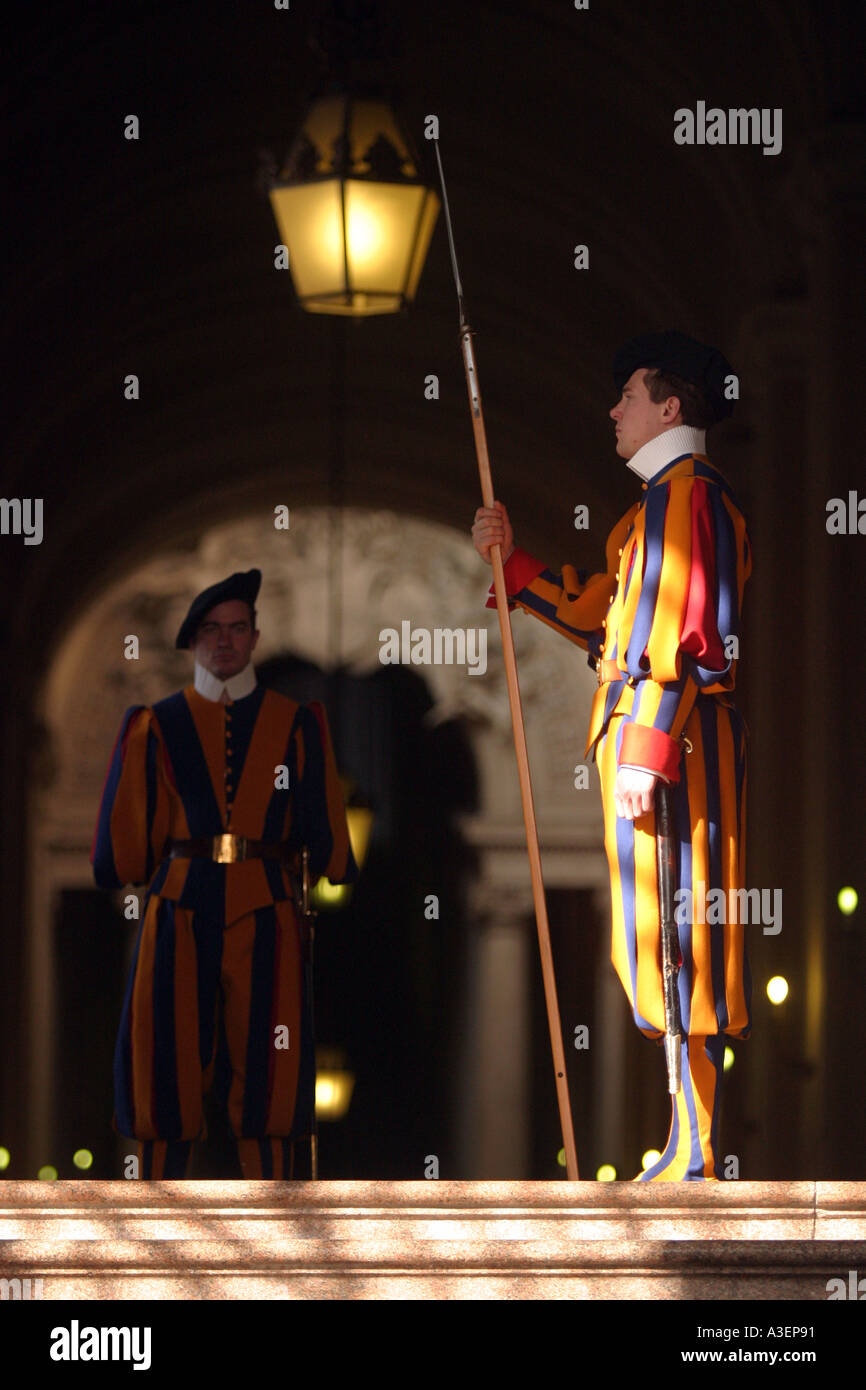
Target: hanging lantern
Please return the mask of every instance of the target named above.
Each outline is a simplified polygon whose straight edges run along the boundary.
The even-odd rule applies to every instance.
[[[408,139],[390,108],[384,101],[338,92],[314,101],[290,152],[285,167],[271,186],[270,198],[282,242],[288,248],[290,273],[300,302],[310,312],[360,316],[396,312],[413,301],[440,205],[438,195],[422,181]]]

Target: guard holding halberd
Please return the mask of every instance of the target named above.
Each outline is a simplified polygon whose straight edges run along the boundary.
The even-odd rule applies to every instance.
[[[477,510],[472,539],[485,560],[492,545],[501,544],[509,602],[533,614],[588,651],[598,678],[586,747],[599,768],[612,899],[612,958],[639,1029],[654,1039],[666,1032],[660,900],[660,861],[657,851],[657,789],[661,783],[671,788],[673,887],[692,910],[677,913],[681,1083],[673,1096],[671,1128],[665,1150],[640,1180],[702,1180],[722,1177],[718,1131],[725,1038],[749,1035],[751,985],[741,921],[705,921],[692,908],[716,888],[734,905],[744,884],[746,757],[746,728],[729,695],[734,686],[744,584],[751,571],[751,548],[741,508],[728,482],[705,454],[705,431],[732,411],[732,369],[721,353],[677,331],[632,338],[615,356],[613,374],[620,398],[609,414],[615,425],[617,453],[642,480],[643,495],[618,522],[606,541],[606,571],[589,576],[567,564],[559,574],[514,545],[512,528],[503,504]]]

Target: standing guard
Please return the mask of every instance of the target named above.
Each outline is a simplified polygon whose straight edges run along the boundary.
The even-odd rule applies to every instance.
[[[194,683],[149,707],[133,706],[124,716],[108,769],[92,853],[95,882],[105,889],[146,883],[143,913],[114,1056],[115,1130],[139,1141],[139,1176],[150,1179],[186,1177],[194,1140],[206,1137],[202,1096],[214,1085],[226,1104],[244,1178],[291,1178],[295,1141],[315,1134],[315,1069],[311,995],[300,906],[293,901],[292,876],[299,873],[305,847],[311,881],[325,875],[334,883],[352,882],[357,876],[325,710],[318,701],[303,705],[259,685],[250,658],[258,640],[255,609],[262,573],[257,569],[234,574],[196,596],[177,636],[176,647],[194,652]]]
[[[672,805],[667,857],[672,863],[679,961],[668,951],[668,981],[675,964],[681,1027],[679,1086],[672,1057],[672,1119],[668,1142],[658,1161],[639,1176],[640,1180],[702,1180],[722,1177],[718,1130],[725,1038],[749,1035],[751,986],[737,892],[744,885],[746,758],[746,729],[730,698],[735,680],[744,584],[751,571],[751,548],[741,508],[726,479],[705,454],[705,430],[732,412],[734,374],[722,354],[677,331],[633,338],[614,357],[614,381],[621,398],[609,413],[615,424],[616,452],[642,480],[643,495],[616,524],[606,543],[606,571],[591,576],[568,565],[558,574],[513,544],[513,531],[502,503],[478,509],[472,534],[477,551],[487,560],[491,545],[501,544],[509,599],[587,650],[598,679],[586,748],[599,767],[612,898],[612,958],[639,1029],[658,1040],[666,1034],[665,977],[660,918],[656,790],[668,783]],[[729,907],[725,921],[703,920],[693,905],[704,904],[711,889],[721,890]],[[676,1027],[669,997],[667,1028]]]

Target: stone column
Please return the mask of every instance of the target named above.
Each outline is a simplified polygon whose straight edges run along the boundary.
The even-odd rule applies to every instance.
[[[753,975],[754,1038],[744,1046],[725,1115],[739,1111],[738,1139],[744,1171],[753,1177],[806,1176],[814,1171],[798,1115],[807,1116],[813,1103],[805,1072],[818,1064],[822,1044],[820,1025],[826,989],[821,952],[815,949],[824,929],[810,902],[804,836],[810,832],[801,789],[812,759],[801,738],[812,708],[811,673],[798,661],[797,652],[809,648],[805,632],[795,634],[791,624],[812,626],[810,588],[819,596],[826,586],[823,559],[807,536],[810,518],[815,522],[815,503],[805,499],[816,480],[810,479],[803,441],[808,429],[810,391],[808,311],[803,301],[758,304],[743,321],[738,355],[751,444],[744,501],[753,551],[753,572],[745,589],[742,663],[738,672],[737,702],[745,716],[749,733],[746,805],[746,887],[782,889],[784,914],[781,933],[764,937],[760,924],[746,926],[746,943]],[[790,979],[791,995],[779,1010],[768,1005],[764,985],[776,973]],[[799,1095],[798,1107],[790,1106],[793,1091]],[[786,683],[788,670],[797,677]]]
[[[531,888],[497,887],[481,880],[475,890],[474,923],[469,949],[461,1070],[463,1080],[459,1132],[460,1177],[486,1180],[527,1177],[530,1160],[529,1127],[530,1111],[532,936],[531,929],[532,901]]]
[[[864,1078],[861,1009],[845,1008],[853,978],[862,999],[863,952],[857,934],[849,930],[833,904],[842,877],[853,874],[862,860],[862,834],[856,807],[865,769],[860,708],[866,664],[862,648],[862,584],[866,569],[866,536],[826,534],[826,504],[831,497],[847,498],[849,487],[866,494],[866,477],[858,428],[862,410],[862,385],[866,377],[866,267],[862,256],[866,232],[866,121],[861,117],[829,124],[804,147],[798,172],[810,275],[810,358],[809,485],[803,505],[809,509],[804,534],[815,538],[808,555],[810,578],[804,628],[798,646],[805,655],[802,672],[813,736],[804,741],[803,800],[811,810],[805,825],[803,852],[809,867],[804,884],[806,913],[810,926],[810,971],[827,975],[826,1007],[809,1019],[810,1033],[822,1032],[821,1062],[815,1079],[816,1177],[862,1173],[866,1125],[861,1097]]]
[[[866,570],[866,541],[858,535],[827,534],[827,501],[866,487],[856,439],[860,382],[866,378],[866,273],[861,252],[866,230],[866,127],[861,120],[826,125],[798,150],[782,214],[801,241],[806,293],[759,306],[743,321],[741,339],[745,398],[752,401],[753,446],[749,482],[749,519],[755,543],[755,571],[746,593],[747,659],[743,671],[752,737],[749,774],[747,884],[783,888],[784,923],[780,937],[762,937],[759,927],[749,927],[761,1037],[755,1032],[755,1057],[748,1065],[755,1137],[746,1170],[754,1177],[826,1178],[859,1172],[866,1135],[863,1107],[849,1101],[863,1086],[858,1011],[844,1007],[854,980],[862,980],[862,947],[834,906],[835,893],[860,860],[861,838],[851,814],[865,772],[858,708],[866,669],[859,633],[862,585]],[[762,993],[768,976],[786,973],[792,990],[784,1007],[769,1011]]]

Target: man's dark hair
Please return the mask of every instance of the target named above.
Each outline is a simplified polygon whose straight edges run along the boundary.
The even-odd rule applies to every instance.
[[[645,371],[644,382],[651,401],[655,404],[662,404],[668,397],[675,396],[679,399],[683,424],[706,431],[715,421],[714,412],[703,392],[698,387],[675,374],[663,372],[658,368]]]

